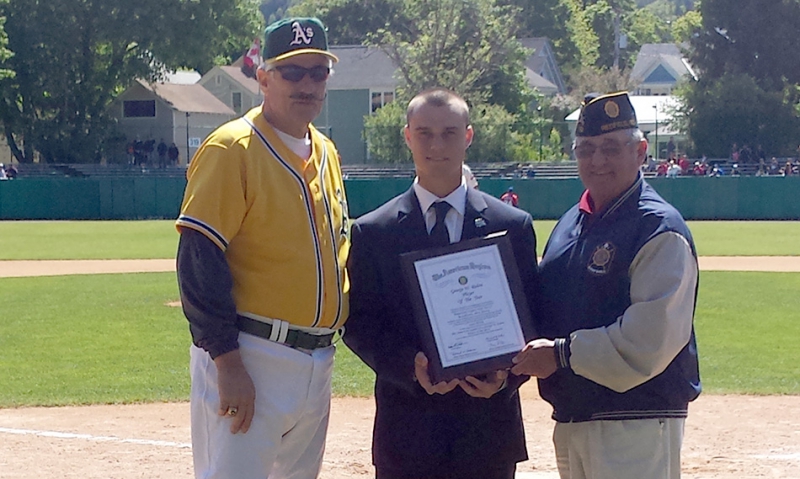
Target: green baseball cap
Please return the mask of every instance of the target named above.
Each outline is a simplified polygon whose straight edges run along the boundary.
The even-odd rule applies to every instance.
[[[316,18],[287,18],[273,23],[266,28],[265,35],[264,58],[266,62],[274,62],[302,54],[312,53],[325,55],[333,61],[338,63],[338,58],[328,51],[328,44],[326,30],[321,21]]]
[[[587,95],[582,103],[576,130],[576,136],[591,137],[619,130],[637,128],[638,125],[635,112],[627,92],[616,92],[603,95],[592,93]]]

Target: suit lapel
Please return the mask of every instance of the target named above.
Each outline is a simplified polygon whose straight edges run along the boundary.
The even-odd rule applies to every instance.
[[[488,232],[489,220],[486,218],[485,213],[488,206],[485,200],[478,191],[468,187],[467,194],[467,198],[464,217],[464,222],[462,232],[462,240],[485,236]]]
[[[417,198],[412,186],[403,195],[400,199],[397,216],[397,226],[400,233],[400,239],[403,243],[401,247],[402,251],[409,251],[423,247],[427,247],[427,243],[430,241],[422,212]]]

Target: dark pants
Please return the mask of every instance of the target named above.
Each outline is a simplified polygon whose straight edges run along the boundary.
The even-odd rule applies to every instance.
[[[424,473],[394,470],[382,468],[376,470],[376,479],[514,479],[516,468],[516,463],[511,465],[499,466],[494,465],[490,467],[464,471],[441,473],[428,474]]]

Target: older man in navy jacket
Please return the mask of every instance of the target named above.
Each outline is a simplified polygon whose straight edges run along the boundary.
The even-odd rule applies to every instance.
[[[533,340],[517,358],[512,372],[539,376],[540,395],[554,406],[554,441],[559,472],[563,479],[672,479],[680,477],[680,451],[688,405],[701,392],[693,320],[698,278],[697,258],[691,234],[679,212],[665,201],[642,178],[640,170],[648,145],[637,125],[636,115],[626,92],[586,97],[579,117],[574,148],[581,179],[587,189],[578,203],[559,220],[548,242],[540,267],[543,296],[538,332],[549,339]]]

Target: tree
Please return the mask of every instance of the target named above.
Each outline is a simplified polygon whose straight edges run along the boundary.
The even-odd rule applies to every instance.
[[[9,146],[19,162],[31,162],[36,149],[47,162],[69,162],[98,160],[101,153],[101,146],[110,126],[106,113],[107,107],[116,95],[137,78],[156,80],[169,69],[188,66],[205,72],[223,52],[240,50],[249,43],[256,29],[258,14],[255,0],[121,0],[61,0],[57,2],[29,2],[22,0],[10,0],[0,6],[0,16],[5,16],[9,47],[14,54],[5,64],[15,73],[14,77],[0,80],[0,117]]]
[[[633,86],[630,77],[630,71],[627,69],[622,70],[613,68],[606,69],[588,66],[582,68],[578,71],[573,73],[572,78],[574,103],[580,104],[586,94],[592,92],[602,93],[631,90]]]
[[[367,39],[368,35],[374,33],[383,28],[393,31],[404,31],[410,21],[405,15],[405,6],[403,0],[304,0],[289,9],[289,13],[294,16],[314,16],[320,18],[328,29],[328,35],[330,43],[340,45],[362,45]]]
[[[800,50],[800,39],[796,33],[796,24],[800,16],[800,0],[741,0],[734,9],[725,0],[703,0],[700,6],[702,22],[691,37],[691,62],[700,73],[700,81],[690,83],[680,93],[685,105],[681,112],[681,119],[699,151],[715,155],[727,153],[733,143],[761,144],[765,150],[777,154],[789,154],[796,145],[798,133],[798,113],[796,105],[800,96],[800,56],[789,53]]]
[[[515,38],[516,31],[510,27],[511,13],[507,8],[497,8],[492,0],[415,0],[406,2],[405,16],[410,20],[407,29],[400,31],[380,29],[369,42],[383,49],[398,67],[400,80],[397,96],[402,100],[408,100],[419,91],[435,86],[444,87],[457,92],[474,105],[486,102],[503,105],[509,112],[515,112],[532,99],[532,93],[525,82],[523,63],[527,53]]]
[[[509,6],[516,7],[516,22],[519,32],[517,37],[547,37],[551,42],[557,62],[561,65],[566,65],[576,60],[579,53],[578,47],[574,42],[570,26],[572,22],[572,12],[567,1],[563,0],[498,0],[497,4],[501,6]]]
[[[718,79],[706,78],[691,83],[679,91],[683,106],[677,110],[678,126],[687,132],[694,145],[696,153],[715,157],[727,157],[733,144],[754,146],[761,145],[768,154],[777,156],[792,154],[800,131],[800,123],[793,105],[783,100],[787,92],[763,90],[755,79],[745,74],[728,74]]]
[[[599,56],[598,49],[599,39],[592,27],[591,20],[585,11],[583,0],[565,0],[572,19],[568,26],[570,30],[573,41],[579,53],[573,62],[569,62],[563,65],[567,71],[577,69],[584,65],[595,65]]]
[[[749,74],[763,88],[774,91],[782,89],[784,81],[790,84],[800,84],[800,55],[794,54],[800,50],[800,37],[797,33],[797,23],[800,18],[800,0],[740,0],[732,7],[728,0],[703,0],[700,6],[702,18],[702,29],[692,41],[693,53],[692,64],[700,68],[703,76],[711,78],[720,78],[726,74]]]
[[[364,135],[372,161],[383,164],[406,163],[412,162],[410,153],[405,144],[402,131],[406,121],[406,109],[400,102],[396,101],[382,107],[372,114],[365,117],[364,126]]]
[[[4,28],[5,22],[5,18],[0,18],[0,80],[14,76],[14,71],[8,68],[8,61],[14,54],[7,48],[8,42],[8,38]]]
[[[625,21],[635,10],[635,5],[632,0],[598,0],[585,3],[584,14],[598,39],[598,57],[594,66],[610,68],[614,65],[616,36],[615,31],[615,22],[620,22],[620,34],[626,34]],[[622,68],[627,67],[628,54],[621,50],[618,66]]]
[[[525,162],[537,159],[533,134],[514,130],[514,125],[518,117],[506,111],[503,107],[497,105],[481,104],[470,109],[470,117],[475,133],[472,144],[466,153],[470,163],[496,162]],[[366,117],[364,133],[372,161],[383,164],[412,163],[410,152],[404,142],[402,130],[406,121],[404,105],[397,101],[381,108],[373,114]],[[551,153],[556,147],[550,147],[548,141],[545,152]],[[560,142],[560,136],[556,133],[555,139]]]
[[[628,41],[627,52],[628,66],[632,68],[633,64],[638,53],[643,45],[649,43],[669,43],[673,41],[672,31],[669,23],[658,17],[646,9],[640,9],[632,12],[625,18],[624,27]]]
[[[292,5],[292,0],[262,0],[259,9],[268,25],[285,17],[286,15],[286,10]]]
[[[689,43],[694,35],[699,35],[702,25],[702,17],[699,11],[692,10],[687,12],[682,16],[676,19],[672,24],[672,34],[673,38],[676,43]]]

